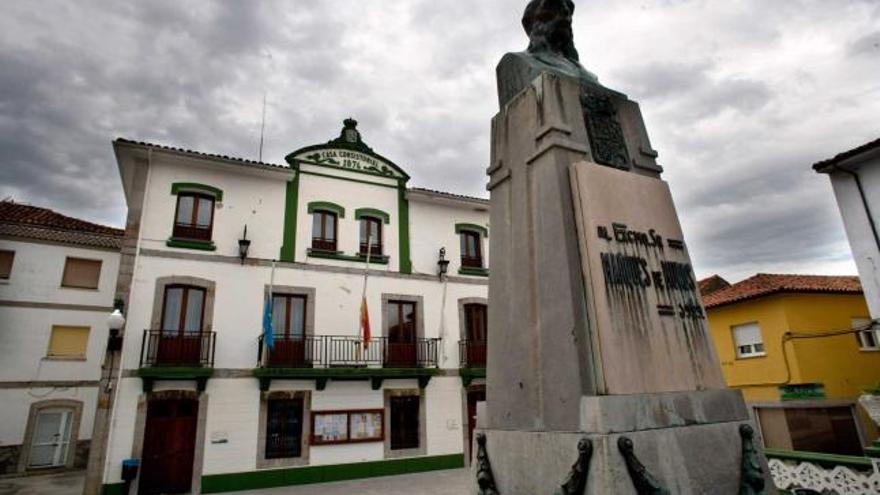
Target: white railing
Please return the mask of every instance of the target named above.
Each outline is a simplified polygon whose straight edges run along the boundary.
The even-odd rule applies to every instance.
[[[841,495],[875,495],[880,494],[880,460],[873,460],[873,470],[860,470],[840,465],[830,468],[824,468],[810,462],[787,461],[771,458],[768,462],[775,486],[781,490],[810,489],[820,493],[833,493]]]

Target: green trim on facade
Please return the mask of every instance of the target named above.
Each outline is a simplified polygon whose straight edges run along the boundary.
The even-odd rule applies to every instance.
[[[112,484],[103,484],[101,492],[102,495],[125,495],[125,483],[114,483]]]
[[[329,211],[336,213],[339,218],[345,218],[345,208],[338,204],[327,201],[315,201],[307,204],[307,212],[310,214],[320,210]]]
[[[360,170],[352,168],[348,168],[322,163],[318,163],[314,161],[306,159],[297,159],[294,161],[298,164],[302,164],[335,170],[340,170],[346,172],[350,172],[373,176],[379,178],[398,180],[402,179],[393,175],[384,174],[367,170]]]
[[[357,183],[390,188],[397,188],[398,186],[391,184],[386,184],[352,178],[346,177],[336,176],[327,174],[323,174],[315,172],[307,171],[300,170],[299,173],[309,175],[333,179],[343,180],[352,182]]]
[[[298,170],[293,179],[287,182],[286,190],[284,220],[283,237],[283,243],[280,252],[280,260],[287,262],[295,262],[295,245],[297,224],[298,206],[298,196],[300,172]]]
[[[476,224],[466,223],[455,223],[455,232],[458,234],[464,231],[478,232],[483,238],[488,238],[488,228]]]
[[[849,466],[863,468],[868,468],[872,467],[871,459],[867,457],[852,456],[844,455],[822,453],[769,448],[765,448],[764,452],[767,457],[771,458],[800,461],[808,462],[820,465],[826,467],[833,467],[839,465]]]
[[[487,277],[489,276],[489,270],[485,268],[465,267],[460,267],[458,271],[460,275]]]
[[[366,256],[361,254],[347,255],[340,251],[326,251],[316,250],[309,248],[307,251],[307,256],[312,258],[327,259],[332,259],[334,260],[366,263]],[[389,257],[385,255],[379,256],[375,255],[371,255],[370,260],[370,265],[387,265],[389,262]]]
[[[435,368],[361,368],[351,367],[349,368],[255,368],[252,373],[259,380],[260,390],[268,392],[272,379],[296,379],[314,380],[317,391],[324,390],[328,381],[370,381],[373,390],[381,390],[382,382],[387,379],[417,379],[420,388],[425,388],[432,377],[439,374],[439,370]]]
[[[390,224],[390,214],[381,210],[373,208],[359,208],[355,210],[355,219],[360,219],[363,217],[370,217],[382,219],[384,224]]]
[[[177,380],[188,379],[205,378],[213,376],[214,372],[214,368],[188,367],[152,367],[148,368],[141,368],[137,370],[137,375],[142,378],[150,378],[166,380]]]
[[[213,195],[218,202],[223,202],[223,191],[216,187],[204,184],[188,182],[177,182],[172,184],[171,189],[171,194],[176,195],[181,192],[186,191],[195,191],[208,193]]]
[[[365,462],[280,469],[209,475],[202,477],[202,493],[217,493],[242,490],[267,488],[368,478],[458,468],[464,467],[464,454],[451,454],[447,455],[428,456]]]
[[[468,387],[474,379],[479,378],[486,378],[486,369],[483,367],[480,368],[474,367],[459,368],[459,374],[462,379],[462,383],[464,387]]]
[[[166,242],[167,247],[190,249],[206,251],[216,251],[216,244],[212,241],[206,241],[186,240],[173,238],[169,238]]]
[[[410,256],[410,242],[409,219],[409,202],[406,196],[406,189],[405,182],[401,181],[398,185],[398,217],[399,223],[398,227],[399,247],[399,272],[407,274],[412,273],[412,264]]]

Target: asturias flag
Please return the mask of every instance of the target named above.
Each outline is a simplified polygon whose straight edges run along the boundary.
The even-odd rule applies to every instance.
[[[263,320],[263,325],[264,341],[266,346],[271,349],[274,347],[273,329],[272,320],[273,320],[271,298],[267,298],[264,311]]]
[[[368,312],[367,303],[365,296],[362,299],[360,315],[360,321],[362,330],[363,340],[363,345],[364,349],[368,349],[371,338],[371,332]]]

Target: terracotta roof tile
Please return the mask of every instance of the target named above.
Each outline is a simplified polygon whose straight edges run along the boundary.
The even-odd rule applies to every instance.
[[[70,244],[105,248],[120,249],[124,230],[106,226],[70,217],[56,212],[51,209],[7,201],[0,201],[0,235],[25,238],[45,240]]]
[[[409,189],[417,192],[424,192],[448,197],[452,198],[463,199],[467,200],[476,201],[488,204],[489,200],[486,198],[482,198],[470,196],[463,195],[442,191],[427,188],[417,187],[413,187]]]
[[[147,147],[174,152],[211,159],[219,159],[237,162],[243,165],[284,169],[291,169],[286,165],[281,165],[258,161],[237,157],[209,153],[163,145],[148,142],[131,140],[123,138],[117,138],[114,142]]]
[[[704,307],[711,308],[746,300],[781,293],[799,293],[807,292],[862,294],[862,288],[858,277],[852,276],[793,275],[773,274],[759,274],[722,289],[703,296]]]
[[[729,287],[731,284],[717,274],[712,276],[698,282],[699,291],[703,297],[722,289]]]

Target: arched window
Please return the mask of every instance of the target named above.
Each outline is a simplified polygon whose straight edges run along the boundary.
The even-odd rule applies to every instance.
[[[374,217],[364,216],[360,218],[360,249],[359,253],[363,256],[367,256],[368,248],[371,256],[380,256],[383,254],[382,243],[382,220]]]
[[[337,251],[337,214],[327,210],[314,210],[313,216],[312,249],[324,251]]]

